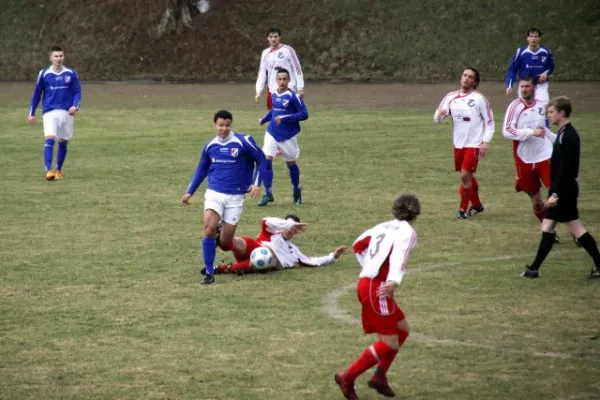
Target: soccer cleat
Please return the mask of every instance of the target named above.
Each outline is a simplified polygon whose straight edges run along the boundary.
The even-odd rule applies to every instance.
[[[591,280],[600,278],[600,272],[598,268],[596,267],[591,270],[590,274],[587,275],[587,278]]]
[[[527,265],[526,264],[526,269],[522,272],[520,276],[526,278],[530,278],[532,279],[539,278],[539,271],[537,270],[532,269]]]
[[[216,283],[215,282],[214,275],[206,275],[200,282],[200,284],[204,285],[208,285]]]
[[[387,397],[395,397],[395,393],[388,383],[387,379],[380,379],[374,375],[368,382],[368,387],[376,390],[380,394]]]
[[[478,206],[480,207],[475,207],[471,206],[468,210],[467,212],[468,216],[474,216],[479,214],[483,212],[484,210],[484,206],[482,205]]]
[[[60,170],[56,170],[55,173],[55,180],[60,180],[64,179],[64,176]]]
[[[555,231],[554,234],[554,240],[555,244],[560,244],[560,240],[559,236]]]
[[[272,194],[265,193],[261,199],[257,204],[258,206],[263,207],[268,206],[266,205],[270,202],[274,202],[274,198]]]
[[[56,176],[55,175],[54,171],[50,170],[49,169],[46,173],[45,179],[48,181],[50,181],[54,180]]]
[[[345,398],[349,400],[358,400],[358,397],[356,393],[354,388],[354,384],[350,384],[344,380],[344,372],[340,372],[334,375],[334,379],[336,383],[340,388]]]
[[[456,215],[456,219],[467,219],[468,217],[468,216],[467,212],[461,209],[460,208]]]
[[[299,187],[296,191],[295,189],[293,193],[294,204],[297,205],[301,204],[302,202],[302,188]]]

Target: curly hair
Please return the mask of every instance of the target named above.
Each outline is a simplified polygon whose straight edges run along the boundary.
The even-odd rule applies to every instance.
[[[415,195],[411,194],[399,194],[393,202],[392,211],[396,219],[403,221],[411,221],[415,220],[417,216],[421,214],[421,208],[419,199]]]

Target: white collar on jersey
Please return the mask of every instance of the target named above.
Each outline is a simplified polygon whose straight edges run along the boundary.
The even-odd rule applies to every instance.
[[[217,135],[216,138],[218,142],[223,143],[224,143],[232,139],[234,135],[234,131],[231,131],[229,135],[225,138],[221,138],[221,137]]]

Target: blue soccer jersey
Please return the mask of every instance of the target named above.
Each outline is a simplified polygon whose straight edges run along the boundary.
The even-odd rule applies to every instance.
[[[308,111],[300,95],[289,89],[280,94],[276,92],[272,94],[272,109],[260,120],[260,124],[269,122],[267,130],[270,135],[278,142],[282,142],[292,138],[300,132],[300,121],[308,119]],[[278,116],[282,119],[279,124],[275,121]]]
[[[506,87],[510,88],[517,79],[517,75],[520,78],[528,76],[533,76],[536,85],[539,77],[543,72],[550,76],[554,70],[554,61],[551,51],[545,47],[541,46],[535,52],[529,49],[527,45],[518,49],[512,59],[506,77]]]
[[[257,145],[254,139],[248,135],[232,132],[227,139],[223,141],[217,136],[204,146],[197,169],[187,189],[187,194],[194,194],[204,179],[208,176],[208,188],[219,193],[234,195],[247,193],[251,185],[260,186],[264,175],[265,161],[264,153]]]
[[[72,107],[79,108],[81,97],[81,88],[79,78],[76,71],[74,69],[64,66],[60,71],[56,71],[51,67],[41,70],[38,75],[31,101],[30,111],[29,115],[33,117],[41,99],[42,101],[42,112],[46,113],[53,110],[67,110]]]

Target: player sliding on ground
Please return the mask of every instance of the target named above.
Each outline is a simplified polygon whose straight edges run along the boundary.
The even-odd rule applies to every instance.
[[[347,246],[340,246],[328,255],[320,257],[309,257],[303,254],[297,246],[290,242],[294,236],[307,230],[308,224],[300,222],[299,217],[290,214],[284,218],[266,217],[261,222],[261,231],[256,239],[244,236],[234,238],[232,251],[237,262],[229,265],[224,264],[215,269],[215,273],[236,273],[240,274],[254,272],[250,260],[250,256],[253,250],[260,247],[266,247],[271,250],[274,258],[272,270],[287,269],[297,266],[310,267],[325,266],[334,262],[345,252]]]

